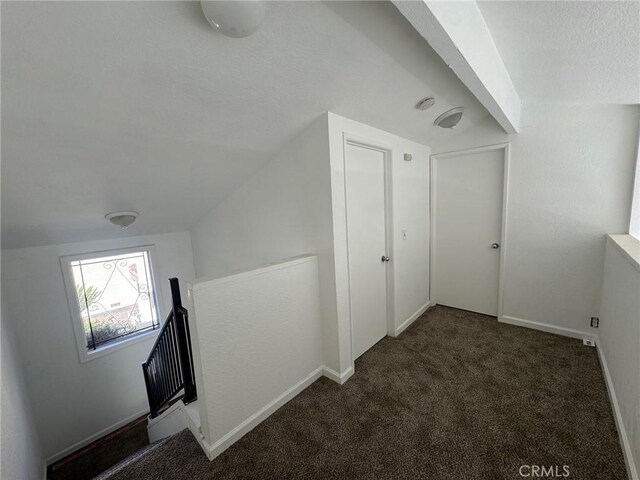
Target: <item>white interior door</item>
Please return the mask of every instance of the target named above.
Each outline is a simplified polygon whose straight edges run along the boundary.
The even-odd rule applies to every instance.
[[[383,260],[386,254],[385,187],[385,156],[383,152],[362,146],[347,144],[345,149],[347,223],[351,316],[352,328],[353,358],[359,357],[387,334],[387,296],[386,273],[388,261]]]
[[[500,245],[502,234],[503,187],[504,171],[504,149],[449,155],[435,159],[435,275],[434,282],[436,303],[494,316],[498,314],[499,275],[500,267]]]

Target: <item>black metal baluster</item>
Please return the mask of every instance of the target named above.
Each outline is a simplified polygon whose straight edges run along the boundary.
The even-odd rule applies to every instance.
[[[174,339],[174,324],[172,323],[169,327],[168,343],[171,354],[170,363],[171,363],[170,368],[172,384],[172,391],[176,391],[181,384],[180,378],[177,374],[176,363],[177,351]]]
[[[169,385],[169,389],[168,396],[173,396],[175,393],[175,383],[173,375],[173,353],[171,350],[171,341],[170,334],[167,334],[165,338],[165,351],[167,366],[166,374],[167,378],[167,381]],[[170,333],[171,325],[168,329]]]
[[[163,336],[163,339],[161,340],[159,352],[160,352],[160,356],[162,367],[161,371],[161,375],[163,387],[163,398],[168,398],[170,391],[170,387],[168,383],[167,372],[167,366],[165,350],[166,336]]]
[[[154,416],[157,415],[159,404],[159,389],[157,371],[157,363],[155,355],[155,351],[151,363],[151,368],[153,387],[153,398],[150,406],[154,414]]]

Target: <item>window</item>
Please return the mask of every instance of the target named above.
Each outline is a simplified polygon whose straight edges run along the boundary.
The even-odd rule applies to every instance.
[[[87,360],[98,353],[140,338],[143,334],[152,332],[160,327],[158,306],[151,262],[152,247],[139,247],[135,248],[62,257],[61,259],[74,328],[81,360]]]

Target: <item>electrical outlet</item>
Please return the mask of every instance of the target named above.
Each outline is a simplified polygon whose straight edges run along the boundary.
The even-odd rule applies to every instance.
[[[591,317],[591,319],[590,326],[593,328],[598,328],[599,326],[599,318],[597,317]]]
[[[592,339],[583,339],[583,345],[593,347],[595,347],[595,341]]]

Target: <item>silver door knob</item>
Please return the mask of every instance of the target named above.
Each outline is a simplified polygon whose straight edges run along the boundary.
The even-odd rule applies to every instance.
[[[500,244],[498,243],[494,243],[490,246],[494,249],[498,249],[500,246]]]
[[[381,257],[381,261],[384,262],[389,262],[390,260],[391,259],[387,256],[382,255],[384,256]]]

